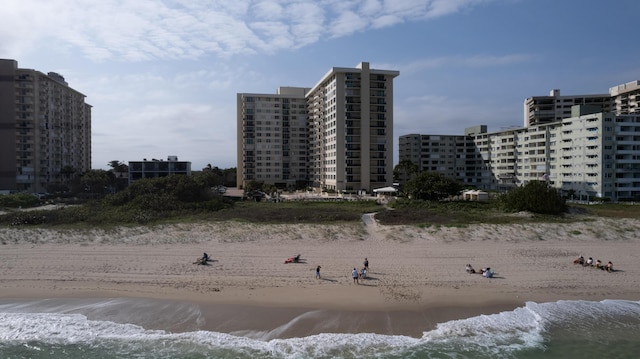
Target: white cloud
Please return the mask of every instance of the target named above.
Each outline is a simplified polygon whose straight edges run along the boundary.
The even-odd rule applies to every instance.
[[[379,0],[364,0],[361,5],[360,7],[360,11],[362,15],[374,17],[377,16],[382,9],[382,2]]]
[[[125,1],[115,0],[5,0],[0,11],[3,20],[0,24],[0,56],[17,57],[39,45],[71,46],[79,49],[87,57],[95,61],[143,61],[153,59],[194,59],[209,55],[226,57],[234,55],[262,52],[272,53],[281,49],[297,48],[311,44],[324,37],[340,37],[373,28],[381,28],[412,20],[448,15],[482,3],[488,0],[329,0],[320,2],[313,0],[242,0],[236,1],[176,0],[172,1],[150,0]]]
[[[373,19],[372,20],[372,28],[376,29],[380,28],[389,27],[394,25],[398,23],[402,23],[403,21],[402,17],[391,15],[384,15],[377,18]]]
[[[400,65],[396,64],[392,65],[386,64],[376,66],[382,68],[402,68],[402,74],[413,74],[429,70],[444,68],[479,68],[520,64],[529,62],[535,59],[535,55],[523,54],[509,54],[501,56],[487,55],[474,55],[466,57],[462,56],[449,56],[426,58]]]
[[[333,20],[329,26],[330,32],[333,37],[339,37],[360,31],[366,28],[368,21],[355,12],[345,11],[338,16],[335,20]]]

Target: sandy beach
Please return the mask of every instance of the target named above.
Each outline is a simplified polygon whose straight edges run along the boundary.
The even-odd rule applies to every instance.
[[[640,220],[618,219],[596,219],[568,224],[474,225],[465,228],[397,226],[381,226],[367,214],[361,223],[334,225],[271,225],[228,222],[164,225],[103,230],[67,230],[16,228],[0,228],[0,299],[25,300],[57,298],[134,298],[193,303],[201,307],[205,320],[197,325],[201,328],[224,332],[268,329],[312,311],[319,313],[317,318],[306,316],[278,335],[286,337],[326,332],[400,334],[418,336],[424,329],[442,322],[517,308],[528,301],[543,302],[578,299],[596,301],[606,299],[640,300],[640,273],[637,256],[640,251]],[[571,264],[580,255],[613,263],[616,271],[612,273]],[[351,277],[352,268],[362,268],[365,257],[369,259],[370,273],[355,286]],[[492,279],[464,272],[467,262],[476,268],[491,267],[496,273]],[[213,258],[207,266],[192,263],[205,251]],[[301,253],[302,263],[284,264],[285,258]],[[189,326],[173,326],[167,330],[194,330]],[[315,279],[315,267],[322,266],[320,279]]]

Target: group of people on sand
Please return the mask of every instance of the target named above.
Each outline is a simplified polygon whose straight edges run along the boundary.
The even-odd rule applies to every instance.
[[[363,263],[363,267],[360,271],[359,273],[355,266],[352,271],[352,276],[354,284],[359,285],[359,279],[364,279],[367,277],[367,273],[369,269],[369,263],[368,258],[365,258]]]
[[[369,268],[369,262],[367,257],[364,260],[362,269],[359,272],[354,266],[352,273],[352,277],[355,284],[359,284],[359,279],[366,279]],[[203,256],[197,258],[193,264],[206,265],[210,258],[208,254],[204,251]],[[302,255],[298,254],[285,260],[285,263],[297,263],[301,261],[301,256]],[[321,273],[320,275],[321,267],[319,264],[315,271],[315,275],[316,279],[321,279]]]
[[[360,279],[364,279],[367,277],[367,273],[369,269],[369,263],[368,258],[365,258],[364,262],[363,263],[363,267],[359,272],[356,267],[354,267],[351,274],[353,279],[354,284],[355,284],[359,285],[359,281]],[[321,267],[319,264],[316,268],[315,275],[316,273],[316,279],[320,279],[321,278],[320,273]]]
[[[490,267],[482,268],[478,271],[477,271],[473,268],[471,264],[467,264],[465,269],[467,273],[472,274],[479,274],[486,278],[493,278],[494,274],[494,272]]]
[[[613,272],[613,265],[611,261],[607,261],[609,262],[607,264],[603,264],[601,260],[597,259],[594,263],[593,257],[589,257],[585,260],[586,259],[582,256],[581,256],[573,261],[574,264],[582,265],[584,267],[591,267],[596,269],[605,270],[608,272]]]

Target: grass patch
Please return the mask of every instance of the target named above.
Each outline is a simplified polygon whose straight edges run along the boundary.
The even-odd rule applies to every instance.
[[[560,222],[565,221],[562,216],[512,213],[504,212],[495,201],[482,202],[472,201],[453,201],[445,202],[398,200],[389,204],[394,210],[379,213],[376,217],[380,224],[393,225],[417,225],[424,227],[434,225],[463,228],[471,224],[505,224],[547,222]]]
[[[640,205],[618,203],[616,204],[607,203],[605,204],[595,204],[591,205],[573,204],[569,208],[579,212],[598,217],[617,218],[630,218],[635,219],[640,218]]]
[[[86,227],[106,229],[117,226],[125,226],[190,223],[213,221],[237,221],[253,223],[291,224],[304,223],[308,224],[319,223],[361,222],[361,214],[382,211],[383,207],[371,201],[337,202],[283,202],[277,203],[267,202],[242,201],[213,208],[189,207],[174,208],[170,207],[152,209],[130,206],[113,206],[98,202],[87,203],[82,205],[49,210],[16,211],[0,216],[0,225],[9,226],[55,226],[67,228],[81,228]]]
[[[382,206],[370,201],[336,202],[278,202],[280,203],[247,201],[245,202],[238,202],[232,207],[220,211],[208,213],[204,219],[211,220],[239,220],[258,223],[322,223],[351,222],[360,221],[362,214],[376,212],[383,210]]]

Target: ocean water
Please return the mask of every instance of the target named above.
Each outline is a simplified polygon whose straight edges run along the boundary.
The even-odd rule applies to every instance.
[[[198,327],[201,314],[194,305],[167,304],[167,309],[161,308],[164,315],[147,318],[144,309],[145,301],[115,299],[99,301],[79,300],[0,301],[0,358],[354,358],[611,358],[637,358],[640,354],[640,302],[619,300],[589,301],[562,301],[546,303],[527,302],[523,307],[493,315],[485,315],[442,323],[432,330],[427,330],[419,337],[362,333],[352,334],[324,333],[305,337],[268,339],[283,328],[264,332],[223,333],[193,329]],[[167,327],[167,322],[180,331],[152,329],[155,325]]]

